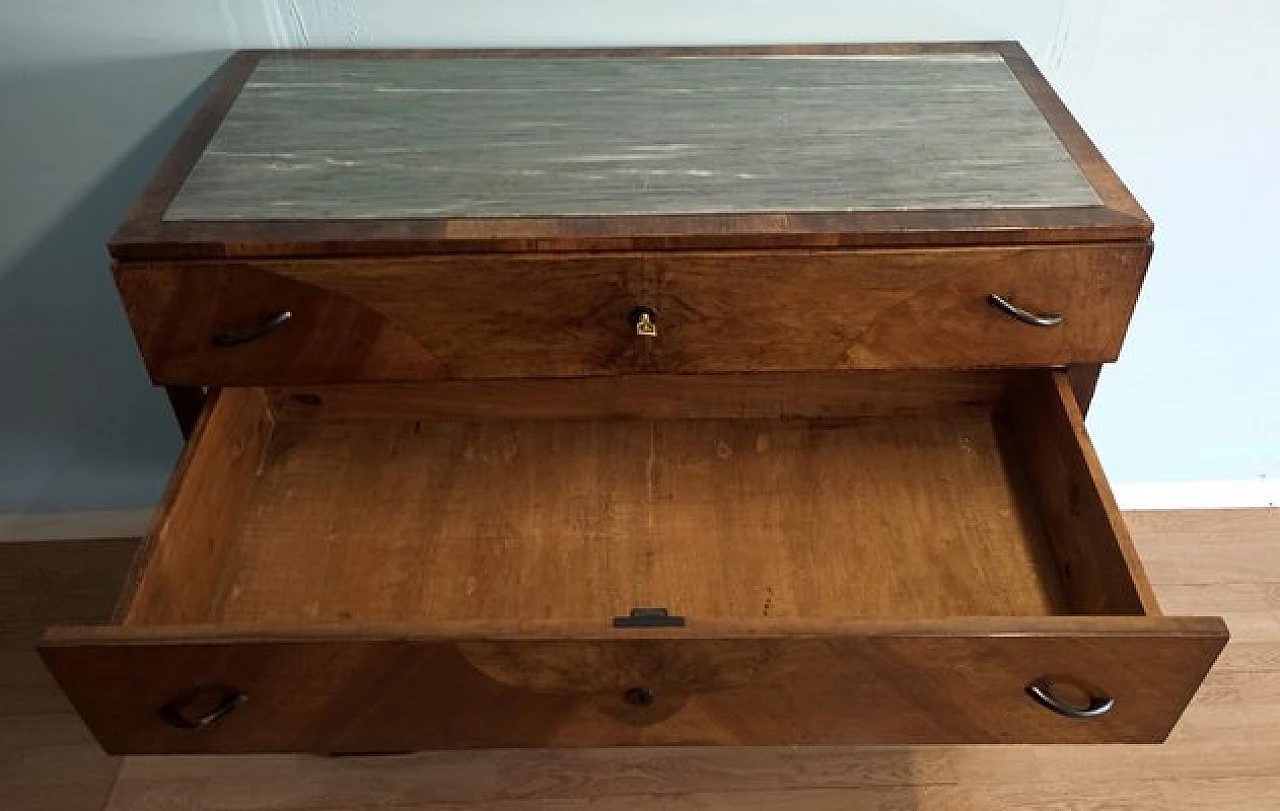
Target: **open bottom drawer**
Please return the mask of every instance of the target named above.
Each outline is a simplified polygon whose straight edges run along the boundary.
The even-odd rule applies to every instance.
[[[1065,374],[1050,372],[612,378],[579,386],[567,407],[563,380],[296,392],[226,389],[213,398],[187,450],[111,626],[52,629],[41,647],[46,661],[104,748],[111,752],[400,751],[425,748],[700,743],[706,744],[1156,742],[1167,736],[1227,639],[1220,619],[1161,617],[1090,446]]]

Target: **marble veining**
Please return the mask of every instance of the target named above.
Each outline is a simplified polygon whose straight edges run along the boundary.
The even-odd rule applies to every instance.
[[[916,56],[490,59],[264,59],[257,67],[165,214],[167,220],[326,219],[959,209],[1095,206],[1101,202],[1002,58],[994,54]]]

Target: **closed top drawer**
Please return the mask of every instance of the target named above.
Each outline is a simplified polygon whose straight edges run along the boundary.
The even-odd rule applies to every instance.
[[[364,381],[579,376],[651,372],[681,373],[1046,366],[1112,361],[1118,353],[1150,255],[1146,242],[1011,248],[534,255],[466,255],[411,258],[118,264],[116,278],[152,379],[161,384],[258,385]]]

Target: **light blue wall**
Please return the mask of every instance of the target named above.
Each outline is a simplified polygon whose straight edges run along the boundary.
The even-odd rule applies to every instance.
[[[161,394],[149,387],[110,282],[102,243],[191,113],[202,84],[230,50],[239,47],[677,44],[1014,38],[1022,41],[1157,221],[1157,253],[1121,363],[1105,375],[1089,425],[1114,480],[1228,479],[1280,474],[1280,326],[1280,250],[1271,235],[1280,176],[1280,75],[1272,46],[1280,11],[1267,1],[1047,0],[882,0],[878,2],[651,0],[645,3],[492,0],[468,3],[335,0],[113,0],[48,0],[37,3],[8,2],[0,13],[0,433],[0,510],[33,511],[140,507],[154,502],[180,445]]]

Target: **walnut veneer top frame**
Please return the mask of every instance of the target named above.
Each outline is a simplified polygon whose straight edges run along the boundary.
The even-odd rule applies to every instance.
[[[194,258],[486,252],[941,245],[1146,240],[1153,225],[1019,45],[1011,42],[926,44],[832,45],[769,47],[530,50],[344,51],[340,50],[246,51],[233,56],[202,109],[110,243],[116,259]],[[540,216],[535,213],[524,216],[433,216],[302,219],[248,218],[201,219],[201,201],[175,199],[252,75],[265,62],[293,59],[313,60],[606,59],[654,60],[660,57],[761,57],[977,57],[1001,60],[1089,184],[1083,189],[1054,174],[1071,206],[1031,205],[1023,194],[1014,206],[856,210],[830,210],[806,210],[782,193],[775,211],[695,214],[632,212],[632,216]],[[903,96],[878,109],[882,113],[912,109],[911,87],[902,87]],[[417,99],[413,93],[382,93],[379,103],[401,105]],[[776,134],[783,140],[805,132],[782,129]],[[166,215],[177,201],[181,220]],[[855,187],[846,205],[860,206]],[[900,162],[885,167],[895,173],[907,168]],[[970,84],[957,84],[956,90],[974,92]],[[384,145],[397,143],[384,134],[378,141]],[[1035,141],[1036,132],[1013,133]],[[823,168],[820,153],[810,167]],[[749,160],[738,171],[752,173]],[[765,80],[756,80],[761,89],[772,86]],[[760,118],[773,111],[759,108]],[[767,188],[755,197],[768,198]]]

